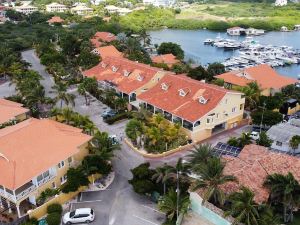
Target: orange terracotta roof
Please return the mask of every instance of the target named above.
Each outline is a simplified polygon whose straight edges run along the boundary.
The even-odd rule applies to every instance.
[[[7,127],[0,130],[0,169],[1,173],[0,180],[0,184],[12,190],[13,190],[23,185],[50,168],[57,165],[61,161],[75,154],[79,151],[78,147],[89,141],[93,137],[82,133],[81,129],[76,128],[47,119],[40,120],[32,118],[19,123],[13,126]]]
[[[107,57],[121,57],[124,55],[116,49],[113,45],[108,46],[100,47],[99,47],[93,50],[96,51],[100,55],[102,59],[103,59]]]
[[[271,151],[266,148],[262,146],[252,144],[244,147],[238,157],[225,156],[226,164],[224,171],[224,173],[230,175],[234,175],[238,179],[238,183],[231,183],[225,184],[223,188],[228,194],[238,190],[239,186],[245,186],[251,189],[255,194],[255,201],[258,203],[267,202],[269,195],[268,189],[264,188],[263,184],[268,174],[272,174],[277,173],[286,175],[289,172],[293,173],[296,179],[300,182],[300,159],[283,153],[279,153]]]
[[[216,107],[229,90],[224,89],[214,85],[208,84],[195,80],[183,75],[174,75],[168,74],[163,77],[154,87],[136,97],[140,100],[148,103],[154,106],[186,120],[192,122],[196,121]],[[207,102],[204,104],[200,103],[198,99],[202,96]],[[181,89],[187,94],[184,96],[180,96],[179,93]]]
[[[103,43],[104,42],[108,43],[112,41],[116,40],[116,36],[114,34],[107,32],[95,32],[97,33],[93,36],[94,37],[90,39],[90,41],[93,45],[93,46],[97,48],[98,47],[100,47]]]
[[[116,86],[118,90],[124,93],[129,94],[133,92],[137,89],[140,88],[146,84],[159,72],[163,72],[163,70],[153,67],[151,67],[145,64],[135,62],[124,58],[116,57],[106,57],[101,63],[94,67],[88,70],[83,72],[84,75],[88,77],[95,77],[99,81],[106,81],[111,83]],[[117,69],[114,73],[113,68]]]
[[[0,99],[0,124],[2,124],[11,120],[15,119],[16,116],[26,113],[30,110],[25,108],[24,108],[22,104],[11,101],[4,99]]]
[[[58,16],[54,16],[46,22],[51,23],[62,23],[65,21],[63,19]]]
[[[273,69],[268,65],[264,64],[262,64],[257,66],[248,68],[240,71],[233,71],[219,75],[216,76],[216,78],[223,79],[225,82],[240,86],[245,86],[249,83],[256,81],[260,86],[263,89],[271,88],[276,89],[280,89],[288,85],[297,83],[297,80],[295,79],[280,75]]]
[[[172,54],[165,54],[163,55],[154,56],[150,59],[152,59],[153,63],[164,63],[170,66],[174,65],[175,64],[181,62]]]

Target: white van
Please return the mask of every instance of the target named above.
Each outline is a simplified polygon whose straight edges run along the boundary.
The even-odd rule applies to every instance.
[[[254,140],[258,140],[260,135],[259,136],[259,132],[253,131],[252,131],[250,135],[250,137]]]
[[[63,222],[64,224],[81,223],[89,223],[93,221],[94,221],[95,217],[94,212],[91,208],[80,208],[73,211],[66,213],[63,218]]]

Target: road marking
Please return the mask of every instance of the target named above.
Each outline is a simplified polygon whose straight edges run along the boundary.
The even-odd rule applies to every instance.
[[[158,210],[153,208],[146,205],[141,205],[144,207],[152,210],[156,212],[162,214],[166,214]]]
[[[78,203],[88,203],[97,202],[101,202],[103,200],[92,200],[90,201],[85,201],[75,202],[75,204]]]
[[[148,220],[135,215],[132,215],[135,217],[145,222],[147,222],[154,225],[160,225],[158,224]]]

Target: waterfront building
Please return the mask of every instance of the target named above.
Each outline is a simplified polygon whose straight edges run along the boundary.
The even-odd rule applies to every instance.
[[[100,47],[96,48],[91,52],[98,55],[103,59],[105,59],[107,57],[121,57],[123,56],[122,52],[119,52],[113,45],[109,45],[109,46]]]
[[[282,32],[288,32],[289,30],[286,26],[282,26],[280,30]]]
[[[20,6],[16,6],[15,9],[16,11],[27,15],[28,14],[30,14],[34,12],[38,11],[38,8],[34,6],[30,5],[22,5]]]
[[[117,12],[119,8],[120,7],[117,7],[113,5],[107,5],[106,7],[105,5],[105,9],[109,12],[108,13],[112,14],[113,13],[117,13]]]
[[[300,119],[291,119],[287,122],[285,122],[272,126],[267,132],[267,134],[273,141],[271,148],[274,149],[285,152],[294,153],[300,153],[300,145],[295,150],[290,147],[289,142],[292,138],[293,136],[300,135]]]
[[[245,34],[250,36],[252,35],[256,36],[261,35],[265,33],[266,32],[262,29],[248,28],[249,29],[245,29]]]
[[[295,25],[294,28],[295,31],[300,31],[300,25]]]
[[[300,182],[300,175],[299,171],[300,167],[300,158],[296,157],[270,150],[265,147],[252,144],[244,147],[237,157],[226,155],[222,157],[226,162],[224,170],[224,174],[228,175],[232,175],[237,178],[237,182],[232,182],[224,184],[223,190],[228,194],[238,191],[241,186],[247,187],[256,194],[255,195],[254,199],[256,203],[260,203],[267,202],[270,194],[267,188],[263,185],[265,180],[268,175],[276,173],[286,175],[290,172],[292,173],[297,181]]]
[[[61,4],[54,2],[53,3],[46,5],[46,11],[49,12],[64,12],[68,10],[68,7],[62,4]]]
[[[153,63],[157,63],[158,64],[162,63],[167,65],[170,68],[175,64],[179,63],[181,61],[179,60],[172,54],[162,54],[164,55],[159,55],[151,57]]]
[[[78,3],[80,4],[77,4],[73,7],[71,8],[71,12],[75,14],[83,16],[91,14],[93,11],[93,9],[86,6],[86,4],[82,3]]]
[[[4,99],[0,99],[0,126],[3,124],[14,122],[17,122],[25,120],[30,109],[24,108],[22,104],[11,101]]]
[[[101,46],[104,43],[109,43],[117,39],[115,35],[109,32],[96,32],[94,36],[90,39],[91,44],[96,48]]]
[[[245,33],[245,29],[240,27],[233,27],[228,29],[227,30],[227,34],[233,36],[239,36],[243,33]]]
[[[20,218],[28,214],[29,210],[33,211],[38,206],[40,211],[44,205],[38,205],[37,201],[43,191],[49,188],[58,188],[65,183],[67,179],[66,172],[71,167],[77,167],[88,152],[87,146],[92,137],[82,133],[81,129],[73,127],[48,119],[37,119],[31,118],[12,126],[6,127],[0,130],[0,169],[1,173],[0,180],[0,212],[4,211],[17,217]]]
[[[261,94],[267,96],[273,95],[274,93],[278,92],[283,88],[289,85],[298,83],[296,79],[290,78],[279,74],[267,64],[262,64],[257,66],[256,66],[236,71],[232,71],[219,75],[215,76],[216,78],[224,80],[224,87],[231,89],[238,86],[245,86],[252,82],[256,82],[262,90]]]

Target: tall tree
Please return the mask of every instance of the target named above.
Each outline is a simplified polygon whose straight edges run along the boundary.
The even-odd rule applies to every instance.
[[[275,173],[276,174],[268,175],[267,177],[264,183],[264,184],[270,191],[270,199],[271,203],[278,203],[282,204],[283,208],[283,219],[285,223],[288,222],[293,221],[293,213],[296,207],[298,207],[300,202],[300,186],[298,182],[294,177],[292,173],[289,173],[286,175],[279,174]]]
[[[56,102],[60,101],[60,107],[62,110],[63,103],[64,101],[66,105],[72,104],[70,105],[74,106],[75,104],[75,100],[74,102],[75,96],[72,94],[67,93],[67,86],[61,82],[57,82],[52,88],[54,90],[50,92],[56,94],[56,97],[54,98]]]
[[[300,142],[300,135],[296,135],[292,137],[289,142],[289,146],[293,149],[294,153],[296,153],[294,152],[298,149]]]
[[[166,186],[167,182],[171,177],[169,171],[170,173],[171,166],[164,164],[164,165],[155,169],[155,173],[152,177],[152,179],[156,181],[156,183],[162,183],[163,185],[163,193],[165,196],[166,192]]]
[[[165,42],[161,43],[157,50],[158,54],[168,54],[170,53],[177,57],[176,58],[180,60],[184,59],[184,52],[180,46],[181,45],[175,44],[177,43],[168,42]]]
[[[259,135],[259,139],[256,140],[256,144],[267,147],[270,147],[271,146],[273,142],[268,136],[266,133],[267,132],[262,131]]]
[[[230,201],[230,209],[224,214],[233,216],[235,219],[234,225],[240,223],[242,223],[246,225],[259,225],[260,216],[258,210],[258,204],[255,203],[254,198],[254,194],[251,190],[246,187],[241,187],[240,191],[234,193],[229,196],[228,201]]]
[[[195,168],[196,168],[200,165],[201,166],[204,164],[206,164],[208,160],[212,157],[212,151],[213,149],[211,145],[209,144],[198,144],[200,145],[195,145],[193,150],[190,150],[190,154],[187,157],[189,158],[189,162],[191,165],[192,169]]]
[[[225,164],[221,162],[221,159],[215,157],[208,160],[206,165],[201,166],[197,171],[194,171],[201,177],[196,180],[196,181],[194,185],[193,190],[202,189],[204,189],[204,193],[203,200],[206,201],[212,201],[214,204],[223,205],[225,200],[225,195],[222,189],[221,190],[221,185],[225,184],[225,183],[234,181],[237,179],[233,176],[229,175],[224,175],[223,171],[225,166]]]

